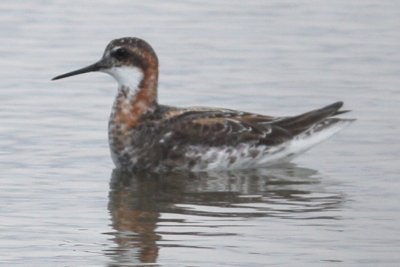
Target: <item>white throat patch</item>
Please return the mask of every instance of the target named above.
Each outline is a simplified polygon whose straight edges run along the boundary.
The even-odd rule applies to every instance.
[[[132,89],[136,89],[138,86],[139,81],[143,78],[143,74],[141,70],[139,68],[133,67],[129,67],[125,66],[123,67],[113,67],[109,69],[102,70],[102,71],[111,75],[118,83],[119,87],[127,87]]]

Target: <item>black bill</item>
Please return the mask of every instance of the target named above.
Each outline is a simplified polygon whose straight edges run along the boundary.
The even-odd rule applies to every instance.
[[[103,65],[106,65],[101,61],[100,61],[93,64],[83,68],[70,72],[61,75],[55,76],[57,77],[52,78],[52,80],[56,80],[68,77],[85,73],[98,71],[107,67]]]

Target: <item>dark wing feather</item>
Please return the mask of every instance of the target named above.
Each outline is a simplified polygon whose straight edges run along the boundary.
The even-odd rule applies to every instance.
[[[163,139],[164,145],[176,146],[182,145],[227,146],[236,146],[242,143],[261,144],[266,144],[271,145],[284,142],[293,136],[285,130],[278,126],[275,126],[270,123],[276,118],[272,117],[225,109],[193,108],[188,109],[171,109],[164,112],[156,123],[160,139]]]
[[[157,119],[153,120],[152,127],[158,133],[155,138],[163,141],[163,145],[171,147],[174,146],[200,145],[209,146],[236,146],[242,143],[247,143],[257,145],[278,145],[307,130],[315,124],[324,120],[329,117],[342,113],[339,110],[343,104],[342,102],[337,102],[323,108],[315,110],[296,116],[279,118],[225,109],[195,108],[184,109],[170,108],[161,105],[162,111]]]
[[[349,111],[339,111],[343,104],[344,103],[339,101],[325,107],[304,113],[300,115],[291,117],[284,118],[273,123],[274,124],[288,130],[292,135],[297,135],[305,131],[314,125],[330,117],[344,113]]]

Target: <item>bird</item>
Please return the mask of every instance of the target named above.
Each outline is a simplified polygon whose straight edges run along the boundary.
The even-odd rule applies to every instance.
[[[136,37],[123,37],[111,41],[106,47],[100,60],[86,67],[57,76],[51,80],[55,80],[90,72],[102,72],[111,75],[118,82],[118,90],[113,104],[108,126],[109,145],[112,159],[116,168],[132,172],[143,171],[202,171],[262,168],[291,161],[295,157],[336,133],[355,120],[336,117],[349,111],[342,110],[343,102],[339,101],[321,108],[294,116],[270,116],[223,108],[201,107],[177,107],[159,104],[157,95],[159,71],[159,60],[152,46],[144,40]]]

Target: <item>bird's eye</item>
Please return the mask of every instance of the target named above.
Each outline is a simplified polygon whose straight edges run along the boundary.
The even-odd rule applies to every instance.
[[[120,60],[127,57],[129,54],[128,50],[124,48],[120,48],[116,50],[115,50],[113,54],[116,58]]]

